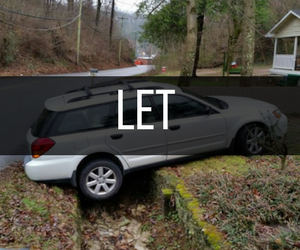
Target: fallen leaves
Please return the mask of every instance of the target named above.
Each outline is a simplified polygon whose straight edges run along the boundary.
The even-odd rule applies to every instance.
[[[32,181],[27,178],[20,163],[15,163],[1,172],[0,179],[0,247],[10,248],[19,247],[30,247],[30,249],[77,249],[79,245],[73,237],[77,230],[77,223],[76,218],[78,217],[77,208],[77,201],[74,197],[75,189],[69,190],[65,193],[62,189],[56,187],[43,184],[39,184]]]

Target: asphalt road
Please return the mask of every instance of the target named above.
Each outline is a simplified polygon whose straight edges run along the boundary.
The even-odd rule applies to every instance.
[[[117,77],[115,76],[122,77],[126,77],[136,75],[138,75],[146,73],[151,70],[154,66],[150,65],[139,65],[135,67],[130,67],[119,69],[112,69],[99,71],[97,74],[94,75],[101,77]],[[82,73],[62,74],[55,76],[90,76],[90,72],[84,72]]]
[[[0,169],[9,163],[16,160],[23,159],[22,155],[27,154],[28,147],[26,141],[26,134],[31,124],[36,120],[38,116],[44,108],[44,101],[49,98],[62,94],[70,90],[80,88],[84,86],[90,86],[93,80],[93,84],[114,80],[119,78],[137,75],[145,73],[150,70],[152,66],[144,66],[132,67],[128,68],[99,71],[93,79],[88,72],[62,75],[34,77],[4,77],[0,78],[0,161]]]

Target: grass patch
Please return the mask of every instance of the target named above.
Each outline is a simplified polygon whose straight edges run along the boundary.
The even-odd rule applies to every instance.
[[[187,196],[190,201],[188,205],[193,210],[202,212],[202,218],[206,224],[214,226],[223,234],[224,240],[232,246],[232,249],[297,249],[300,241],[300,229],[299,225],[300,219],[300,202],[299,198],[300,192],[300,179],[299,156],[288,156],[288,166],[286,171],[281,171],[279,161],[276,156],[268,156],[248,158],[236,156],[217,156],[179,166],[167,168],[164,170],[179,177],[182,182],[180,189],[184,191],[183,196]],[[203,228],[204,226],[198,225]]]
[[[179,77],[180,75],[180,71],[179,70],[177,71],[167,71],[167,72],[156,75],[156,76],[161,77],[165,77],[169,76],[170,78],[170,76],[175,77]]]
[[[79,249],[80,243],[78,240],[78,229],[79,217],[77,201],[75,190],[66,188],[62,189],[58,187],[35,183],[27,178],[20,163],[15,163],[1,171],[0,178],[0,248],[14,248],[27,247],[31,249]]]
[[[41,216],[45,216],[48,215],[48,212],[43,201],[39,202],[37,202],[28,198],[23,198],[22,201],[25,205],[25,207],[29,210],[41,215]]]

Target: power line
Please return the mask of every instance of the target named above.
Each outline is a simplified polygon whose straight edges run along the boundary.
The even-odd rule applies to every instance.
[[[84,22],[87,26],[103,36],[102,38],[107,41],[109,40],[105,37],[104,31],[103,33],[98,27],[97,29],[97,27],[90,24],[89,21],[85,20],[87,19],[82,18],[82,22],[83,20]],[[120,37],[121,35],[121,34],[119,31],[118,33],[114,32],[113,37],[116,38]]]
[[[52,28],[43,29],[31,28],[25,27],[20,25],[5,21],[0,19],[0,23],[1,22],[5,24],[18,27],[26,30],[39,31],[50,31],[62,28],[67,26],[71,24],[76,21],[79,17],[81,15],[79,15],[76,17],[71,21],[63,25]]]
[[[120,1],[116,2],[119,3],[129,6],[133,7],[131,6],[133,5],[125,2]]]
[[[127,13],[128,15],[130,10],[126,10],[128,11],[124,12],[122,17],[126,17],[125,16]],[[133,5],[136,5],[139,0],[136,0]]]
[[[74,20],[73,18],[57,18],[45,17],[32,15],[24,13],[19,12],[5,8],[1,6],[0,5],[0,10],[4,12],[6,12],[19,15],[33,18],[45,20],[55,20],[59,21],[59,20],[63,21]]]

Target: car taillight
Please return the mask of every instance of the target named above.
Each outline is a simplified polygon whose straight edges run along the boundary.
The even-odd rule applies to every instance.
[[[32,156],[33,158],[37,158],[44,154],[49,150],[55,145],[55,142],[52,140],[48,138],[40,138],[38,139],[37,139],[32,143],[31,148]]]

